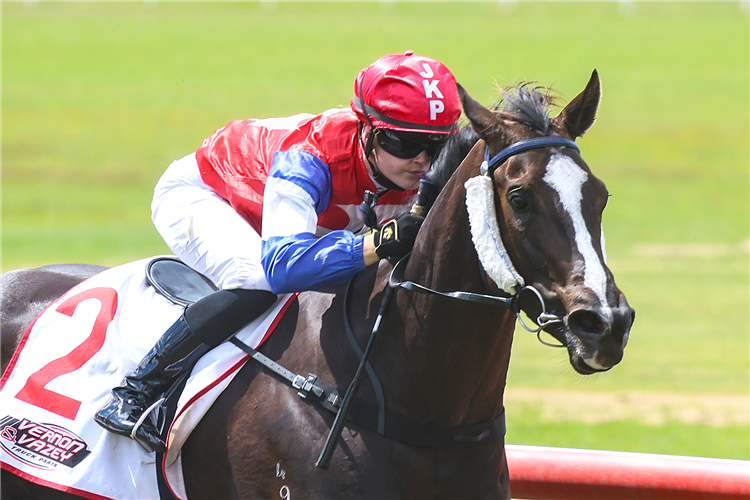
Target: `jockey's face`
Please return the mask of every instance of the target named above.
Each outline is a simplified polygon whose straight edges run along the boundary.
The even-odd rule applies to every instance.
[[[369,159],[376,167],[380,172],[396,185],[404,189],[416,189],[419,185],[419,181],[429,169],[431,164],[431,160],[426,151],[422,151],[413,158],[405,159],[397,157],[385,151],[380,145],[375,139]],[[372,174],[370,165],[366,161],[366,166],[370,174]],[[365,125],[365,138],[369,131],[369,127]]]

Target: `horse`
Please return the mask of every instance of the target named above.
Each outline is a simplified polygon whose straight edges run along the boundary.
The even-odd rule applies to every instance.
[[[378,320],[379,335],[372,341],[370,383],[363,383],[357,398],[374,407],[385,406],[385,430],[401,421],[413,422],[404,439],[387,436],[379,419],[377,432],[351,422],[346,424],[326,470],[314,467],[335,415],[303,398],[260,363],[247,362],[188,438],[182,450],[182,466],[189,499],[298,498],[510,498],[510,482],[504,450],[504,392],[516,317],[522,311],[538,324],[532,330],[549,334],[566,349],[573,369],[583,375],[609,370],[621,361],[635,315],[607,267],[600,219],[609,194],[581,157],[574,141],[594,124],[601,96],[600,78],[595,70],[585,88],[555,118],[549,117],[553,99],[548,91],[526,83],[503,91],[502,107],[487,108],[459,89],[468,124],[448,142],[429,175],[437,188],[409,259],[394,266],[387,260],[360,273],[347,285],[299,294],[260,352],[292,371],[315,374],[340,389],[346,389],[360,362],[359,355]],[[24,329],[44,307],[76,283],[102,270],[94,266],[62,265],[5,273],[2,282],[3,371]],[[492,273],[492,257],[482,258],[467,203],[470,181],[480,176],[489,188],[484,207],[496,222],[507,268],[514,276],[509,285]],[[3,498],[76,498],[30,483],[3,471]],[[428,435],[436,429],[451,436],[451,429],[477,429],[454,444],[409,443],[411,433]],[[395,289],[390,306],[381,312],[381,302],[388,288]],[[417,293],[422,287],[435,293]]]

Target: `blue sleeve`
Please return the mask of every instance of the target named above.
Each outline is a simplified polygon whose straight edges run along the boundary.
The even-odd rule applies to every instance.
[[[332,180],[329,167],[319,158],[308,151],[298,150],[285,150],[275,152],[269,176],[291,182],[301,188],[311,196],[315,204],[317,214],[322,213],[328,206],[330,200]]]
[[[317,289],[348,282],[358,272],[366,268],[362,252],[363,235],[356,236],[349,231],[337,230],[318,238],[309,233],[302,233],[285,237],[272,237],[262,243],[262,265],[271,289],[275,293],[286,293]]]

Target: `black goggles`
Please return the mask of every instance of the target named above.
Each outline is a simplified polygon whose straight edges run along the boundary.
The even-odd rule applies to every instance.
[[[410,159],[415,157],[423,151],[425,151],[430,159],[434,159],[437,155],[445,143],[447,136],[440,134],[434,134],[399,132],[388,129],[375,129],[375,139],[382,149],[393,156],[404,159]]]

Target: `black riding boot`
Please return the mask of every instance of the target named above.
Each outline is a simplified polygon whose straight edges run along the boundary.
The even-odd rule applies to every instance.
[[[189,369],[196,360],[188,359],[193,352],[202,345],[201,340],[196,337],[188,325],[183,315],[172,325],[143,359],[135,370],[124,378],[120,386],[113,388],[110,400],[95,416],[96,422],[111,432],[130,437],[137,422],[144,412],[166,392],[182,371]],[[154,425],[146,418],[136,433],[136,440],[151,451],[165,452],[165,444]]]
[[[174,383],[181,373],[191,369],[203,353],[225,341],[240,329],[258,317],[275,302],[277,296],[266,290],[220,290],[201,299],[187,308],[185,312],[167,331],[143,359],[133,373],[126,376],[120,386],[114,388],[110,399],[94,418],[99,425],[114,433],[130,437],[139,419]],[[159,453],[165,453],[165,443],[159,432],[149,420],[145,419],[136,431],[136,439],[143,447]]]

